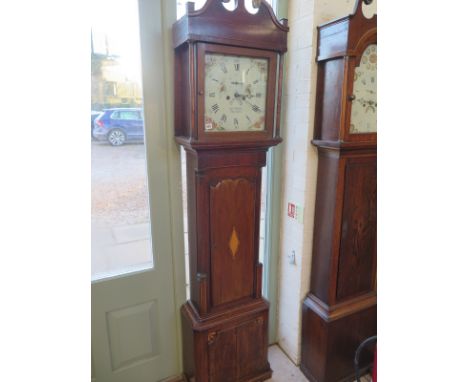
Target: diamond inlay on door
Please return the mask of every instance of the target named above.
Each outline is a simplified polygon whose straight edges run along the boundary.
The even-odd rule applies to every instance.
[[[235,227],[233,229],[229,243],[229,247],[231,251],[233,259],[235,259],[239,245],[239,241]]]

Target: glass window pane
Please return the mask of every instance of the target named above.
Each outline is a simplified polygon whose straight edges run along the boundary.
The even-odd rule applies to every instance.
[[[111,0],[97,0],[93,3],[91,39],[91,81],[92,85],[91,103],[91,148],[92,204],[91,208],[92,228],[92,280],[98,279],[153,267],[146,161],[146,154],[144,142],[144,125],[142,117],[143,106],[142,97],[138,7],[138,0],[125,0],[116,2]]]
[[[139,113],[136,111],[125,110],[120,112],[120,119],[125,120],[135,120],[139,119]]]

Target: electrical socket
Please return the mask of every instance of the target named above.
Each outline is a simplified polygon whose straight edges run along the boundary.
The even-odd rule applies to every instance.
[[[289,264],[294,265],[296,264],[295,257],[295,252],[296,251],[292,250],[290,255],[286,256],[288,257],[288,260]]]

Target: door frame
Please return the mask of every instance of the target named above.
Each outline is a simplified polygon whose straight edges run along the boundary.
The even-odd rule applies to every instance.
[[[139,8],[141,49],[142,55],[142,77],[145,126],[154,126],[154,130],[145,130],[145,141],[147,145],[147,162],[149,197],[151,207],[156,205],[154,198],[158,197],[154,191],[158,189],[157,183],[161,182],[167,185],[169,205],[157,207],[170,209],[164,216],[169,216],[167,240],[162,245],[167,246],[164,253],[171,256],[173,276],[173,290],[177,333],[178,369],[182,373],[182,329],[179,308],[186,301],[183,222],[183,213],[181,187],[180,156],[179,149],[173,138],[174,111],[174,87],[173,83],[174,73],[174,58],[172,46],[172,25],[176,20],[176,0],[138,0]],[[152,237],[155,237],[157,217],[161,211],[155,207],[151,209]],[[161,153],[165,154],[163,158],[167,164],[163,170],[158,162],[161,158]],[[155,66],[162,70],[154,70]]]
[[[281,144],[270,149],[267,158],[267,191],[266,206],[265,229],[265,244],[264,248],[265,252],[263,268],[263,296],[270,302],[269,319],[269,344],[278,343],[277,332],[278,298],[278,266],[280,250],[279,246],[281,209],[281,197],[282,187],[281,180],[283,157],[283,146]],[[278,19],[288,18],[288,0],[272,0],[272,6]],[[280,126],[284,126],[284,105],[281,115]],[[283,84],[286,74],[286,67],[283,73]],[[284,57],[284,61],[286,62],[287,51]]]

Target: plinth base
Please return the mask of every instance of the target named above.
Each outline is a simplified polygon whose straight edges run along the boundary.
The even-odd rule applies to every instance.
[[[354,380],[354,358],[356,349],[363,340],[376,334],[377,324],[376,325],[377,308],[375,295],[361,298],[341,304],[331,309],[314,296],[309,294],[304,301],[302,311],[302,347],[300,368],[309,380],[315,382],[337,382]],[[364,349],[361,355],[360,365],[364,371],[371,365],[373,357],[372,349]]]
[[[260,382],[268,379],[273,375],[267,358],[268,352],[268,315],[269,303],[263,299],[256,299],[251,303],[216,314],[200,317],[189,301],[181,307],[183,331],[184,361],[184,371],[189,381],[204,382]]]

